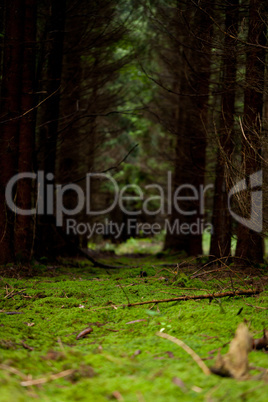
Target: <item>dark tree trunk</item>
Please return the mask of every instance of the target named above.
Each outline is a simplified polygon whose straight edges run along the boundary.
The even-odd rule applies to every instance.
[[[52,1],[49,31],[48,36],[49,47],[47,73],[47,89],[48,95],[52,95],[47,107],[45,117],[46,121],[45,122],[46,125],[44,131],[46,132],[45,139],[45,157],[44,164],[46,173],[55,173],[55,168],[56,152],[58,133],[58,124],[60,103],[61,80],[63,56],[64,31],[65,27],[65,18],[66,0],[60,0],[56,1]]]
[[[0,0],[0,37],[0,76],[2,76],[2,72],[3,62],[2,58],[3,52],[4,43],[3,39],[4,31],[4,0]],[[0,82],[0,94],[1,92],[1,80]]]
[[[81,59],[83,54],[82,48],[84,44],[83,37],[85,34],[84,1],[77,5],[76,14],[70,13],[66,14],[63,68],[62,71],[62,85],[64,89],[61,100],[60,105],[61,114],[62,118],[59,127],[60,134],[58,140],[56,171],[56,180],[63,184],[74,183],[77,179],[86,175],[84,158],[80,158],[80,150],[85,148],[90,139],[85,140],[81,134],[81,110],[83,107],[83,98],[82,83],[83,71]],[[72,210],[77,206],[77,198],[74,191],[70,191],[65,194],[63,202],[66,208]],[[68,238],[78,249],[80,241],[78,234],[68,233],[66,226],[69,216],[63,216],[63,231],[68,234]],[[80,212],[74,218],[82,221]],[[84,181],[77,183],[81,188]],[[70,250],[66,250],[66,253],[70,254]],[[68,244],[65,249],[69,249]],[[70,0],[69,5],[73,4]]]
[[[0,263],[6,263],[14,259],[14,240],[13,236],[14,232],[14,212],[10,211],[5,202],[5,192],[6,186],[10,178],[17,173],[19,130],[19,118],[21,111],[20,106],[22,78],[23,42],[24,26],[24,0],[15,0],[13,1],[6,1],[5,8],[5,28],[3,74],[1,93],[1,110],[0,165],[0,220],[1,224],[0,229]]]
[[[210,17],[213,10],[213,1],[208,5],[201,1],[195,4],[193,24],[190,34],[194,35],[191,41],[191,49],[184,48],[184,69],[182,77],[181,92],[189,94],[181,103],[180,110],[178,114],[176,156],[174,182],[176,187],[182,184],[189,184],[199,192],[200,186],[204,186],[206,143],[206,131],[208,116],[208,110],[211,52],[212,24]],[[165,249],[170,248],[177,251],[185,251],[189,255],[195,255],[202,254],[202,231],[196,228],[188,235],[182,234],[167,233],[165,244]],[[187,199],[184,206],[180,201],[181,209],[187,212],[196,211],[193,215],[180,214],[173,208],[170,224],[179,218],[180,225],[185,222],[190,227],[201,222],[204,217],[203,212],[200,208],[200,200],[192,201]],[[188,189],[181,192],[180,196],[194,197],[193,191]]]
[[[55,249],[58,245],[59,239],[55,227],[55,219],[53,215],[46,214],[47,208],[47,198],[46,194],[47,184],[47,174],[55,175],[56,152],[58,136],[58,125],[60,105],[61,82],[65,21],[66,4],[66,0],[60,0],[51,2],[51,9],[49,17],[47,44],[47,63],[46,80],[44,88],[50,98],[45,103],[45,108],[42,115],[43,123],[39,133],[39,144],[40,150],[38,156],[38,165],[39,169],[44,171],[45,175],[44,192],[44,207],[45,215],[38,215],[38,223],[36,239],[36,252],[37,256],[54,256]],[[50,179],[49,184],[53,185],[54,181]]]
[[[174,119],[176,123],[175,129],[176,135],[175,161],[174,174],[172,185],[173,189],[172,194],[181,185],[187,183],[191,183],[191,155],[190,151],[191,147],[191,142],[190,137],[187,132],[188,131],[187,116],[187,111],[191,110],[191,102],[190,98],[186,97],[183,100],[183,107],[177,105],[174,115]],[[171,230],[167,232],[165,242],[165,249],[171,249],[174,251],[190,253],[190,235],[181,234]],[[170,227],[176,228],[176,222],[189,224],[189,218],[178,211],[172,203],[172,213],[170,219]],[[180,93],[188,93],[189,89],[188,76],[189,72],[187,66],[187,62],[184,57],[180,87],[178,88]],[[179,204],[180,210],[189,212],[189,201],[184,202],[180,201]],[[184,191],[179,196],[186,196],[188,192]]]
[[[254,206],[251,205],[251,201],[250,176],[261,169],[261,128],[265,71],[265,55],[266,35],[266,27],[264,15],[267,15],[263,1],[259,0],[250,0],[249,19],[248,45],[246,51],[246,75],[244,97],[244,109],[243,128],[244,130],[242,148],[243,168],[249,190],[241,194],[242,199],[239,202],[244,216],[249,219],[252,215],[257,214],[256,219],[262,220],[262,211],[254,211]],[[252,262],[263,262],[263,241],[261,234],[239,223],[237,234],[238,238],[236,250],[236,256],[244,258]]]
[[[35,112],[34,108],[35,92],[35,71],[36,23],[36,0],[25,0],[25,23],[23,63],[22,67],[23,75],[21,106],[22,114],[26,114],[20,119],[19,146],[18,172],[33,172],[33,158],[35,131]],[[34,235],[33,218],[31,215],[24,215],[16,214],[14,238],[15,255],[19,258],[26,261],[30,259],[33,246]],[[31,180],[27,179],[23,179],[18,182],[17,191],[16,205],[20,208],[28,210],[32,208],[33,194],[33,189]]]
[[[231,158],[234,148],[234,123],[236,79],[236,61],[237,57],[236,52],[236,41],[238,26],[239,4],[239,0],[234,0],[226,5],[224,52],[222,61],[223,65],[222,88],[221,113],[218,142],[219,146],[216,169],[216,174],[214,194],[213,216],[212,217],[213,233],[211,237],[210,254],[214,257],[218,258],[229,255],[231,251],[231,217],[228,208],[228,192],[231,186],[230,182],[231,178]]]

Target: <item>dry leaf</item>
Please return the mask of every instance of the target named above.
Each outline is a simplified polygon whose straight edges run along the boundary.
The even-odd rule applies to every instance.
[[[47,352],[46,356],[42,356],[42,359],[45,360],[50,360],[59,361],[64,359],[65,357],[64,353],[63,352],[53,351],[55,350],[51,350]]]
[[[222,356],[219,352],[216,361],[215,366],[211,368],[212,372],[221,376],[228,377],[232,377],[238,379],[244,379],[248,378],[249,365],[248,362],[248,354],[252,349],[252,344],[253,340],[246,325],[242,323],[238,327],[236,331],[235,336],[231,342],[229,350],[226,355]]]
[[[119,330],[117,330],[110,328],[106,328],[106,330],[113,332],[119,332]]]
[[[137,356],[137,355],[141,354],[141,350],[136,350],[132,356],[130,357],[133,358]]]
[[[146,319],[140,319],[132,321],[125,323],[128,324],[132,324],[140,322],[147,321]]]
[[[181,388],[181,390],[185,392],[186,391],[186,387],[184,383],[181,379],[177,377],[173,377],[172,381],[173,383]]]
[[[268,331],[264,331],[263,336],[262,338],[257,339],[253,339],[253,349],[256,350],[261,350],[263,349],[268,350]]]
[[[79,333],[76,337],[77,340],[84,337],[90,333],[94,331],[93,330],[91,327],[89,327],[85,329]]]
[[[121,394],[119,393],[121,392],[115,391],[112,393],[113,398],[114,398],[119,401],[123,401],[124,400]]]
[[[193,391],[197,393],[201,393],[202,392],[202,388],[201,388],[197,386],[193,386],[192,389]]]
[[[174,354],[170,351],[168,351],[166,352],[169,358],[174,358]]]

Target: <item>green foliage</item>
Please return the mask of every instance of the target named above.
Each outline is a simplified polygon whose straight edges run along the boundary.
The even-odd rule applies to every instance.
[[[121,255],[130,253],[151,254],[155,254],[160,251],[161,251],[162,248],[162,244],[152,238],[131,238],[126,241],[126,242],[119,245],[116,249],[116,254]]]

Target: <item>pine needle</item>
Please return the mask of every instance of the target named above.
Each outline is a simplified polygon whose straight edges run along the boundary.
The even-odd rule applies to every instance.
[[[209,369],[198,355],[187,345],[182,341],[168,334],[161,332],[157,332],[156,335],[163,338],[167,339],[176,344],[186,351],[198,365],[206,375],[210,375],[211,373]]]

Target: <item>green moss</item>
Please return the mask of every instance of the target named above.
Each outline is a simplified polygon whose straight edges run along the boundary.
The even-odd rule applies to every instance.
[[[0,310],[20,312],[24,314],[8,315],[0,312],[0,401],[27,401],[31,399],[54,402],[75,401],[106,401],[114,398],[112,393],[118,391],[126,401],[132,402],[141,400],[161,402],[180,401],[226,400],[230,401],[251,400],[265,401],[268,389],[267,383],[253,379],[245,382],[221,378],[214,375],[206,376],[187,353],[176,345],[155,335],[163,327],[165,332],[182,340],[204,358],[214,358],[205,361],[207,365],[212,366],[218,349],[224,345],[221,353],[225,353],[239,323],[244,320],[250,323],[250,329],[255,337],[261,337],[261,332],[267,321],[267,310],[257,309],[251,306],[267,306],[268,294],[267,289],[257,297],[246,297],[224,298],[219,301],[199,300],[142,305],[128,308],[126,304],[148,300],[165,299],[183,295],[202,294],[206,291],[232,290],[243,286],[242,274],[232,276],[232,283],[228,276],[208,281],[206,277],[191,279],[188,267],[178,269],[164,263],[174,263],[176,256],[163,261],[156,257],[146,257],[134,260],[119,256],[115,264],[121,263],[135,268],[113,270],[108,273],[104,270],[92,268],[84,263],[76,268],[60,267],[52,271],[42,266],[38,275],[28,279],[5,278],[0,288],[1,299]],[[70,376],[46,382],[38,386],[25,387],[20,384],[25,379],[44,378],[69,369],[74,370]],[[267,354],[260,351],[250,353],[250,365],[267,368]],[[76,335],[89,326],[94,330],[87,337],[77,340]],[[186,386],[182,389],[172,381],[174,377],[180,378]],[[140,277],[140,270],[147,271],[147,277]],[[25,345],[34,348],[34,350],[25,349]],[[196,265],[191,272],[198,270]],[[242,306],[242,312],[237,315]]]

